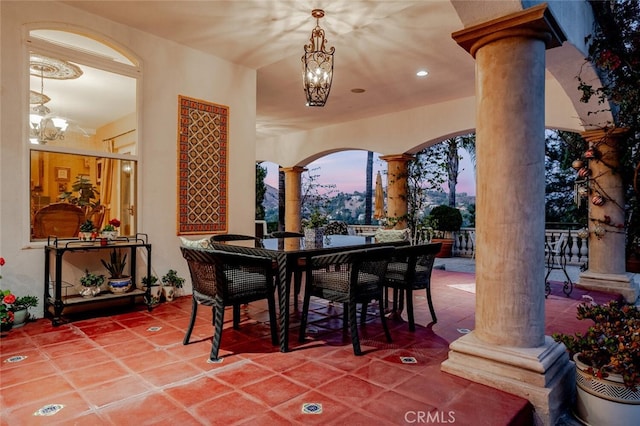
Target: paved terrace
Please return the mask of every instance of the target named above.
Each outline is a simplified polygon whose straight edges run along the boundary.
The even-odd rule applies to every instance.
[[[150,314],[143,307],[102,318],[79,319],[54,329],[49,320],[39,319],[0,338],[0,425],[76,424],[97,425],[215,425],[326,425],[365,424],[388,425],[415,424],[419,417],[462,425],[529,425],[532,421],[531,407],[527,400],[440,371],[440,364],[447,356],[449,343],[474,328],[474,265],[471,259],[439,259],[433,273],[433,297],[439,322],[432,324],[423,292],[415,292],[417,331],[412,334],[403,318],[390,321],[393,343],[385,343],[379,319],[372,315],[361,331],[364,356],[354,357],[349,337],[341,332],[341,308],[312,299],[308,343],[297,343],[297,319],[292,322],[292,352],[282,354],[270,344],[266,303],[253,303],[244,310],[240,330],[233,331],[229,311],[221,346],[222,364],[208,363],[212,332],[210,309],[201,308],[190,346],[181,345],[192,304],[189,296],[158,305]],[[611,295],[575,289],[570,298],[563,295],[559,284],[553,284],[553,292],[546,300],[546,333],[582,331],[588,325],[575,319],[576,306],[586,293],[600,302],[608,301]],[[50,417],[33,416],[35,412],[51,404],[60,404],[64,408]],[[9,362],[19,356],[27,357],[20,362]],[[316,409],[306,413],[305,403]]]

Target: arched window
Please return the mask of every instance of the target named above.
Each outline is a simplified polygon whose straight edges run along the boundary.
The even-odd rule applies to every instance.
[[[138,157],[137,87],[140,71],[138,64],[121,52],[106,44],[77,33],[48,29],[34,29],[29,32],[26,45],[28,50],[30,83],[29,100],[29,136],[26,141],[30,154],[31,241],[42,240],[53,234],[59,237],[75,237],[76,222],[92,221],[99,232],[112,218],[121,221],[119,231],[121,235],[131,235],[136,233],[136,180]]]

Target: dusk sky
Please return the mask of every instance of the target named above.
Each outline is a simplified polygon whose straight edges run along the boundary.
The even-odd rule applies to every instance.
[[[357,191],[364,192],[366,184],[366,171],[367,151],[343,151],[323,157],[311,163],[306,168],[310,170],[319,167],[314,173],[319,175],[319,184],[335,184],[338,192],[350,193]],[[473,166],[469,159],[469,155],[466,151],[462,151],[462,159],[460,163],[461,172],[458,181],[456,192],[460,193],[465,192],[469,195],[475,195],[476,191]],[[265,183],[276,188],[278,187],[278,166],[273,163],[266,162],[261,165],[267,168],[267,175]],[[381,171],[383,186],[386,186],[386,163],[378,158],[379,154],[374,153],[374,160],[373,169],[374,175],[373,179],[374,184],[377,171]]]

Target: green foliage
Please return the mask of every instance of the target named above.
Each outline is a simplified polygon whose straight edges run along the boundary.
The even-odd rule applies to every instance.
[[[555,341],[564,343],[572,357],[579,352],[579,360],[592,368],[591,373],[598,377],[606,377],[611,373],[620,374],[626,386],[633,389],[640,383],[640,312],[636,306],[630,305],[623,305],[615,300],[603,305],[591,304],[582,304],[578,306],[577,319],[591,319],[594,323],[585,334],[577,333],[570,335],[559,333],[551,334]]]
[[[71,191],[64,192],[58,197],[62,200],[82,207],[86,206],[95,207],[100,205],[99,192],[97,188],[92,184],[90,180],[83,175],[78,175],[75,182],[72,184]]]
[[[158,277],[154,275],[150,275],[152,276],[146,276],[142,278],[142,284],[144,284],[146,286],[150,286],[159,285],[157,284],[158,280]]]
[[[428,217],[428,224],[434,229],[438,231],[451,232],[459,231],[462,225],[462,216],[460,212],[457,208],[446,205],[439,205],[432,209]]]
[[[255,220],[264,220],[265,216],[265,210],[263,204],[266,192],[266,186],[264,180],[267,174],[267,169],[263,167],[256,163],[255,169],[256,167],[255,200]]]
[[[123,274],[126,263],[127,254],[122,254],[121,250],[117,250],[114,248],[110,254],[110,261],[108,262],[101,258],[101,262],[109,272],[111,278],[122,278],[125,276]]]
[[[105,275],[97,275],[92,273],[85,269],[85,275],[79,279],[82,286],[87,287],[97,287],[103,284],[105,279]]]
[[[26,295],[28,296],[22,296],[18,297],[17,296],[12,308],[14,311],[22,309],[26,309],[30,307],[36,307],[39,301],[38,297],[34,296]]]
[[[87,219],[84,223],[81,224],[80,228],[80,232],[92,232],[95,230],[95,226],[91,220]]]
[[[333,195],[337,192],[335,184],[322,184],[318,182],[320,175],[318,171],[321,168],[317,167],[302,174],[301,193],[301,206],[302,210],[303,226],[308,227],[314,227],[323,226],[327,224],[330,218],[327,213],[328,209],[331,204]],[[323,225],[313,226],[324,222]],[[310,226],[305,226],[304,223],[310,224]]]
[[[177,288],[182,288],[185,281],[185,279],[177,275],[177,271],[170,269],[162,278],[162,283],[168,285],[172,285]]]
[[[313,210],[308,218],[302,220],[302,224],[303,228],[319,228],[324,226],[329,223],[329,218],[323,213],[319,210]]]

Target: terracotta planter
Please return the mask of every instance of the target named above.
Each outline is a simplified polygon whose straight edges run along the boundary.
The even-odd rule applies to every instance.
[[[440,252],[436,255],[436,257],[441,258],[448,258],[452,257],[452,251],[454,240],[452,239],[442,239],[434,238],[430,241],[433,243],[441,243],[442,245]]]
[[[635,424],[640,417],[640,390],[633,391],[625,386],[621,376],[614,374],[609,375],[605,380],[593,376],[585,371],[588,367],[578,359],[579,353],[572,358],[576,364],[576,375],[577,389],[575,409],[574,415],[584,424],[591,425],[624,426]]]

